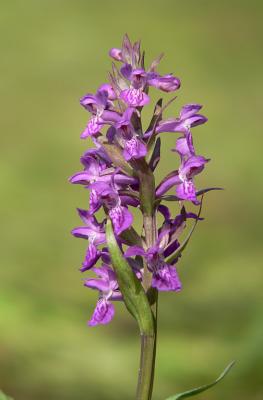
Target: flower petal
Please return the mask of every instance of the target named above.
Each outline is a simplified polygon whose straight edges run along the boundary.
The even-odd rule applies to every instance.
[[[178,276],[177,273],[176,268],[171,266],[167,264],[165,264],[162,268],[158,269],[158,271],[153,274],[152,285],[154,287],[159,291],[180,291],[182,286]]]
[[[192,181],[190,180],[186,180],[176,187],[176,195],[180,198],[184,200],[194,201],[198,200],[196,198],[196,190],[194,185]]]
[[[120,97],[121,99],[125,101],[126,104],[133,107],[138,107],[143,106],[149,103],[150,101],[150,99],[148,95],[140,90],[141,89],[129,88],[131,89],[126,89],[121,92]]]
[[[137,138],[134,136],[132,139],[128,140],[125,142],[125,146],[123,151],[123,155],[126,161],[128,161],[132,159],[139,159],[143,157],[147,154],[147,148],[145,144]]]
[[[97,303],[96,307],[92,316],[92,317],[88,323],[89,326],[95,326],[99,324],[105,324],[109,323],[112,319],[115,313],[114,306],[109,302],[105,299],[100,299]]]
[[[134,245],[136,246],[132,246],[127,249],[124,255],[126,256],[124,257],[131,257],[139,255],[141,256],[145,256],[146,254],[146,253],[142,247],[138,246]]]
[[[120,206],[116,206],[109,211],[109,215],[112,221],[115,233],[118,235],[131,226],[133,221],[133,216],[126,207]]]
[[[164,194],[175,185],[179,184],[181,181],[179,177],[178,170],[174,171],[163,179],[161,183],[158,186],[156,190],[156,196],[159,197],[163,195]]]

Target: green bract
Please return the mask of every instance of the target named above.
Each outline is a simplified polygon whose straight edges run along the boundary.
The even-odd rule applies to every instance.
[[[112,227],[111,221],[107,220],[106,232],[107,242],[109,250],[113,268],[116,274],[118,282],[123,298],[125,304],[128,310],[134,317],[137,321],[140,329],[141,334],[145,334],[149,335],[154,333],[154,326],[151,308],[144,290],[140,282],[136,276],[132,271],[130,266],[125,258],[124,258],[116,240]]]

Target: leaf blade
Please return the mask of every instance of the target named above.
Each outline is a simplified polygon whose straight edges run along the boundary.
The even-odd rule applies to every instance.
[[[14,400],[12,398],[6,395],[0,390],[0,400]]]
[[[179,400],[194,396],[207,390],[214,386],[222,380],[228,373],[231,369],[235,363],[235,361],[232,361],[224,370],[217,379],[213,382],[206,385],[203,385],[197,388],[192,389],[188,391],[170,397],[165,400]]]

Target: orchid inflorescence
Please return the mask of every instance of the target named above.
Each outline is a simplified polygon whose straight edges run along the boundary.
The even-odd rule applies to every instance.
[[[120,68],[113,62],[109,82],[101,85],[95,94],[87,94],[81,98],[80,103],[91,115],[86,127],[81,135],[82,139],[91,138],[95,147],[87,150],[80,159],[84,169],[71,177],[70,182],[74,184],[80,184],[89,190],[89,210],[77,209],[84,225],[73,229],[72,235],[89,240],[85,258],[80,271],[84,272],[89,270],[95,273],[97,277],[84,279],[84,286],[99,291],[99,299],[89,324],[90,326],[109,323],[114,315],[113,301],[124,299],[120,288],[107,243],[106,232],[106,219],[111,221],[117,243],[132,272],[141,283],[146,293],[153,289],[159,291],[180,291],[182,286],[176,268],[181,254],[179,238],[185,228],[187,220],[193,219],[195,223],[201,218],[195,213],[185,211],[184,202],[190,202],[198,206],[201,202],[199,196],[210,189],[205,189],[198,192],[193,178],[202,171],[209,159],[195,153],[191,129],[206,122],[207,118],[199,113],[202,106],[198,104],[188,104],[182,107],[178,117],[163,119],[163,112],[175,98],[163,106],[161,98],[157,103],[148,127],[144,132],[141,119],[143,108],[150,103],[149,88],[153,87],[165,93],[176,92],[180,87],[180,80],[172,74],[160,75],[156,70],[161,58],[157,58],[148,69],[145,68],[144,55],[140,49],[140,41],[132,44],[126,34],[121,49],[112,48],[109,53],[112,58],[120,63]],[[179,167],[171,172],[155,187],[154,172],[160,160],[161,136],[164,132],[179,133],[173,152],[179,155]],[[132,225],[133,219],[132,208],[139,208],[143,215],[143,235],[138,234]],[[180,213],[172,218],[169,208],[163,203],[167,201],[177,201],[181,208]],[[107,217],[99,223],[95,215],[101,208]],[[163,217],[162,225],[158,228],[155,221],[157,212]],[[174,194],[167,194],[170,189],[175,189]],[[99,267],[95,266],[98,261],[103,264]]]
[[[84,278],[84,286],[99,291],[99,299],[88,325],[92,326],[109,323],[115,314],[113,301],[123,301],[127,309],[137,322],[140,331],[141,343],[140,363],[136,396],[136,400],[151,400],[153,391],[157,335],[158,293],[164,291],[180,291],[182,287],[176,266],[197,224],[200,219],[203,195],[209,191],[221,188],[208,188],[197,190],[193,177],[202,172],[209,159],[196,154],[192,136],[192,128],[205,123],[208,119],[200,113],[202,106],[198,104],[188,104],[182,107],[178,117],[166,119],[162,115],[177,97],[173,97],[164,104],[162,99],[157,100],[147,130],[142,127],[142,111],[150,102],[149,89],[153,87],[166,93],[175,92],[180,88],[180,80],[172,74],[160,75],[157,70],[162,54],[146,70],[144,53],[140,49],[140,42],[131,43],[126,34],[121,48],[112,48],[109,52],[110,57],[121,64],[120,68],[113,62],[109,82],[101,85],[95,94],[87,94],[81,98],[80,103],[92,115],[81,135],[82,139],[90,137],[96,147],[87,150],[81,158],[81,162],[84,168],[70,178],[70,183],[83,185],[89,192],[89,210],[77,209],[84,225],[72,230],[73,236],[88,239],[88,247],[80,272],[91,271],[97,276],[92,278]],[[178,133],[173,151],[177,153],[178,167],[162,179],[156,187],[154,174],[160,160],[161,150],[161,133]],[[210,388],[223,379],[233,365],[233,361],[214,382],[170,397],[166,400],[178,400],[196,395]],[[135,229],[132,209],[140,209],[142,216],[142,228],[140,233]],[[165,203],[173,201],[179,204],[179,213],[173,216]],[[187,202],[198,207],[197,213],[185,210]],[[182,240],[182,235],[189,220],[192,226]],[[100,223],[95,215],[99,210],[99,215],[104,214]],[[97,266],[98,260],[102,265]]]

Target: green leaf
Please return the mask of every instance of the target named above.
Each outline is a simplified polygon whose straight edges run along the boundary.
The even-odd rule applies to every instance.
[[[170,263],[174,261],[183,251],[187,245],[195,229],[198,222],[198,219],[200,216],[202,208],[202,203],[203,197],[202,195],[199,211],[196,219],[192,227],[187,236],[183,242],[176,251],[167,258],[166,258],[165,262]]]
[[[217,379],[213,382],[209,384],[205,385],[199,387],[170,397],[165,400],[177,400],[184,399],[189,397],[194,396],[200,393],[205,391],[214,386],[224,378],[233,366],[235,362],[236,361],[232,361],[225,369]]]
[[[113,268],[116,274],[119,287],[123,296],[124,302],[128,310],[134,317],[137,321],[140,329],[141,334],[151,335],[154,334],[154,326],[153,317],[150,305],[145,292],[139,280],[134,273],[122,253],[116,240],[110,219],[109,221],[108,219],[106,227],[106,237]]]
[[[13,400],[11,397],[7,396],[0,390],[0,400]]]

